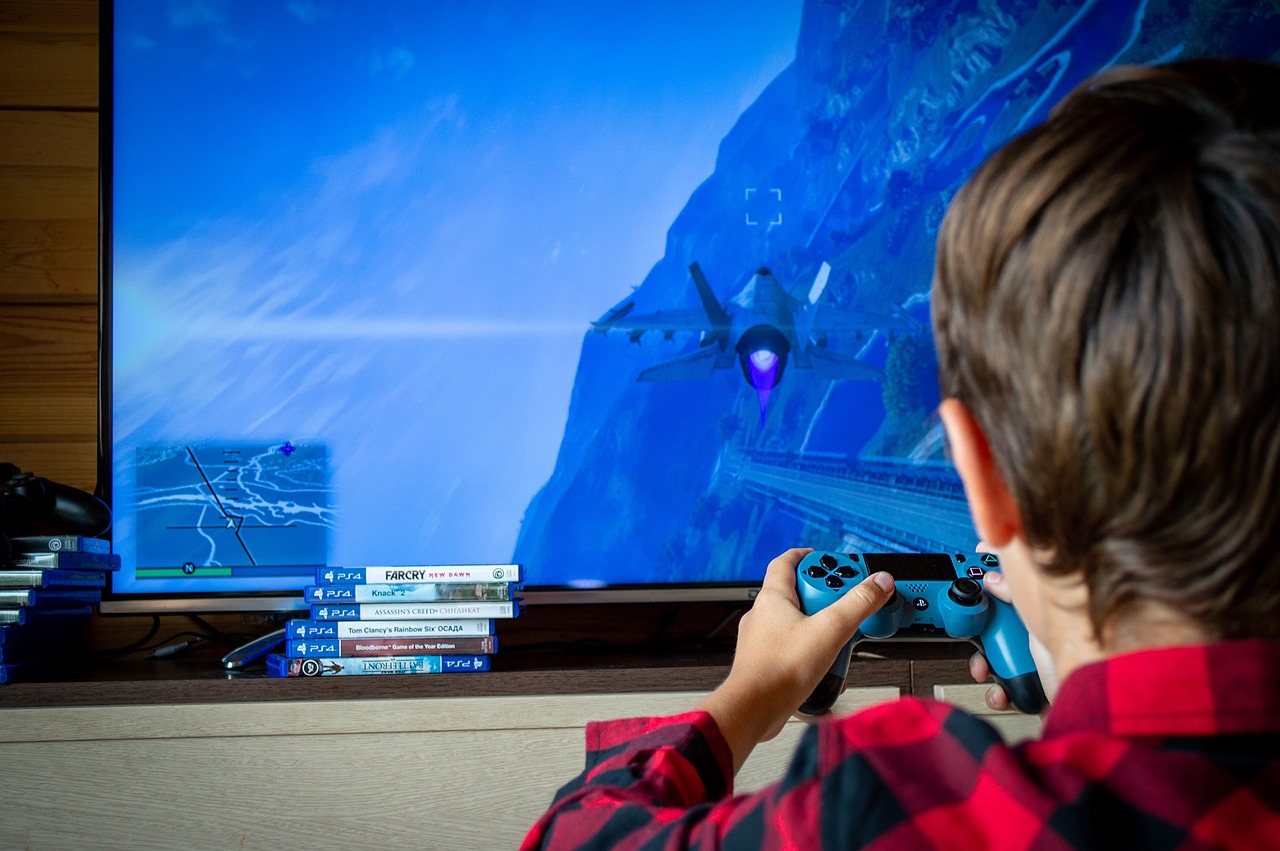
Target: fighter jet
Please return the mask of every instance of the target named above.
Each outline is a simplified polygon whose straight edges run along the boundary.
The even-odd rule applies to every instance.
[[[855,358],[830,351],[826,346],[829,333],[846,331],[861,337],[878,330],[920,332],[922,325],[904,312],[893,315],[849,311],[827,306],[816,307],[830,275],[830,265],[823,263],[806,295],[791,295],[767,267],[760,267],[735,296],[722,304],[715,296],[697,261],[688,267],[701,302],[701,311],[695,308],[634,314],[634,300],[628,297],[591,325],[604,335],[613,330],[626,331],[632,342],[639,342],[644,333],[657,330],[669,341],[678,332],[698,332],[701,336],[699,350],[642,371],[636,381],[694,380],[709,377],[713,371],[739,364],[745,380],[759,396],[763,420],[770,391],[777,386],[788,365],[798,369],[810,369],[819,380],[877,380],[883,377],[880,370]]]

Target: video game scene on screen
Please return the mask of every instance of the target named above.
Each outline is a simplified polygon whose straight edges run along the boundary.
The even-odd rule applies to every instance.
[[[842,552],[972,552],[976,536],[943,439],[928,305],[937,230],[950,198],[979,162],[1102,66],[1201,55],[1269,56],[1277,42],[1276,22],[1242,6],[1185,0],[1045,0],[1041,2],[655,2],[629,9],[566,0],[548,5],[341,4],[322,16],[231,5],[219,21],[176,20],[172,6],[119,1],[116,21],[112,396],[112,493],[122,593],[302,589],[319,565],[522,563],[527,587],[758,582],[766,562],[792,544]],[[235,127],[235,144],[207,133],[209,126]]]

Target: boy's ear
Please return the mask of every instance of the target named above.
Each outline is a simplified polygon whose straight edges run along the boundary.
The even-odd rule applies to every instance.
[[[996,466],[985,434],[969,410],[957,398],[947,398],[942,401],[938,410],[948,437],[953,461],[962,480],[976,530],[983,541],[995,547],[1002,547],[1022,532],[1021,518],[1009,488]]]

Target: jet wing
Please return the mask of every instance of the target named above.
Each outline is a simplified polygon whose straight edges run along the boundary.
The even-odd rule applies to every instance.
[[[606,333],[614,330],[644,333],[650,331],[661,332],[666,338],[677,332],[704,333],[712,330],[703,311],[698,309],[660,311],[644,314],[634,315],[629,311],[621,311],[614,309],[592,324],[593,329]]]
[[[924,331],[922,324],[904,312],[898,311],[891,314],[848,310],[827,305],[821,305],[817,307],[812,326],[813,333],[820,334],[831,332],[854,331],[858,330],[871,331],[879,330],[890,331],[920,332]]]
[[[717,366],[732,365],[733,359],[732,352],[728,353],[728,364],[721,364],[722,354],[716,347],[708,347],[689,354],[644,370],[637,376],[637,381],[656,381],[695,380],[708,378]]]
[[[828,351],[822,348],[810,346],[804,351],[804,358],[796,359],[794,365],[800,368],[811,367],[815,377],[820,380],[869,380],[878,381],[884,378],[883,372],[876,367],[846,355]]]
[[[625,299],[606,312],[604,316],[592,323],[593,329],[603,333],[614,323],[618,321],[633,311],[635,307],[635,300]]]

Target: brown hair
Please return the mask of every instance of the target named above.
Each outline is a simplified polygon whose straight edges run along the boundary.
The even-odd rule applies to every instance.
[[[1156,67],[1109,69],[1075,89],[1041,125],[1020,136],[986,161],[957,195],[941,228],[932,303],[942,393],[965,403],[981,426],[1021,514],[1028,543],[1048,554],[1043,569],[1057,575],[1079,573],[1089,587],[1094,630],[1130,607],[1152,602],[1174,607],[1215,637],[1280,636],[1280,69],[1261,62],[1198,60]]]

